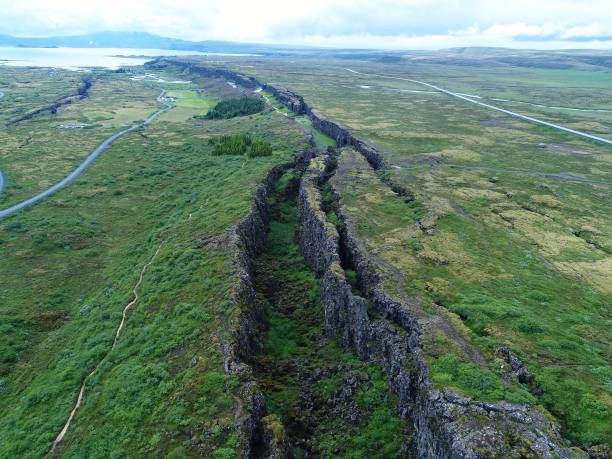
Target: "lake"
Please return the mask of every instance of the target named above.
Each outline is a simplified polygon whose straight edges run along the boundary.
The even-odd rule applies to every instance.
[[[136,65],[141,65],[155,56],[198,55],[239,56],[248,56],[248,54],[205,53],[193,51],[165,50],[157,49],[102,48],[32,48],[10,47],[0,47],[0,65],[19,66],[52,67],[70,69],[77,69],[87,67],[101,67],[115,69],[121,66]],[[119,57],[121,56],[147,56],[145,57]]]

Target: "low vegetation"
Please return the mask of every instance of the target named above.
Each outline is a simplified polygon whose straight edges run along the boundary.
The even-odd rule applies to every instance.
[[[140,287],[140,301],[131,309],[118,345],[87,385],[84,401],[57,452],[60,457],[144,457],[148,456],[191,457],[234,457],[241,453],[234,427],[238,382],[223,370],[223,349],[237,311],[227,297],[237,270],[222,234],[250,211],[256,189],[271,167],[290,160],[296,152],[307,147],[302,131],[286,120],[266,114],[218,121],[215,125],[180,115],[181,106],[175,109],[184,122],[161,117],[146,128],[123,138],[97,160],[87,172],[68,187],[22,212],[0,222],[2,298],[0,305],[0,415],[0,457],[42,458],[66,421],[83,380],[110,348],[124,306],[132,299],[132,291],[143,265],[160,248]],[[220,131],[230,135],[246,131],[266,137],[276,153],[252,162],[231,155],[215,156],[205,140]],[[124,96],[122,111],[156,99],[161,84],[147,83],[148,93],[134,92]],[[28,132],[15,129],[10,133],[25,142]],[[130,75],[106,75],[108,83]],[[51,156],[39,155],[40,163],[51,162]],[[5,162],[2,170],[10,170],[11,162]],[[43,128],[53,130],[52,119]]]

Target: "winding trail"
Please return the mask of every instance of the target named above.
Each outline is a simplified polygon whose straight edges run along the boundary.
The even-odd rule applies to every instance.
[[[102,142],[78,167],[62,180],[49,188],[30,198],[1,211],[0,209],[0,219],[7,217],[20,210],[36,203],[71,183],[74,180],[82,174],[94,161],[99,156],[110,147],[113,143],[127,134],[149,124],[161,114],[173,108],[174,107],[164,100],[166,90],[162,90],[156,101],[158,101],[166,106],[152,114],[140,124],[136,124],[115,134]],[[2,185],[5,179],[1,178]]]
[[[159,253],[165,241],[162,241],[153,255],[145,264],[141,270],[139,278],[132,291],[134,297],[123,309],[121,322],[117,328],[111,348],[98,363],[94,368],[84,379],[81,385],[76,402],[70,414],[68,419],[60,432],[54,441],[50,450],[45,456],[45,458],[50,458],[61,441],[62,441],[68,430],[74,417],[82,402],[87,381],[96,373],[108,356],[115,348],[124,326],[129,310],[137,303],[140,298],[138,291],[143,281],[147,269],[153,262]]]
[[[498,111],[523,120],[560,130],[568,133],[612,146],[612,140],[607,139],[579,131],[568,128],[552,123],[528,116],[524,115],[473,99],[459,93],[453,92],[429,83],[417,80],[386,75],[375,74],[359,72],[349,68],[344,68],[349,72],[360,75],[405,81],[420,84],[453,97],[455,97],[483,107]]]

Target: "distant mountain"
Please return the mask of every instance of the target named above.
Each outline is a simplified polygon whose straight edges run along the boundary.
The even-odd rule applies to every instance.
[[[31,37],[15,37],[8,35],[0,35],[0,46],[37,47],[64,47],[87,48],[125,48],[158,49],[210,52],[235,53],[266,53],[291,49],[295,50],[296,47],[288,47],[280,45],[267,45],[218,41],[213,40],[196,42],[173,38],[164,37],[143,32],[100,32],[77,36],[64,36],[35,38]]]

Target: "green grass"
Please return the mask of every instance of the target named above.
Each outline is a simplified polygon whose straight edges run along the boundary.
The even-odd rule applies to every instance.
[[[215,100],[202,91],[189,90],[177,91],[175,90],[166,92],[166,97],[176,99],[174,105],[179,108],[196,112],[196,116],[205,116],[211,108],[215,105]]]
[[[233,427],[237,381],[223,372],[222,343],[228,339],[237,310],[228,298],[237,270],[228,248],[214,239],[249,212],[257,186],[271,167],[289,160],[297,150],[306,147],[301,131],[282,119],[264,114],[255,117],[215,122],[214,126],[198,120],[177,124],[163,119],[121,140],[97,160],[87,172],[68,187],[27,210],[0,222],[0,249],[4,255],[0,274],[4,301],[0,307],[3,331],[0,346],[4,359],[0,363],[1,411],[0,437],[4,455],[27,458],[43,456],[62,427],[74,403],[81,382],[109,349],[124,306],[132,299],[132,289],[143,266],[161,244],[160,252],[147,272],[139,292],[142,298],[131,310],[118,345],[87,384],[86,396],[58,453],[63,457],[126,457],[156,455],[230,457],[240,453]],[[230,134],[245,131],[260,133],[275,147],[273,156],[255,159],[212,156],[207,140],[221,130]],[[202,443],[200,449],[191,446],[194,439]]]

